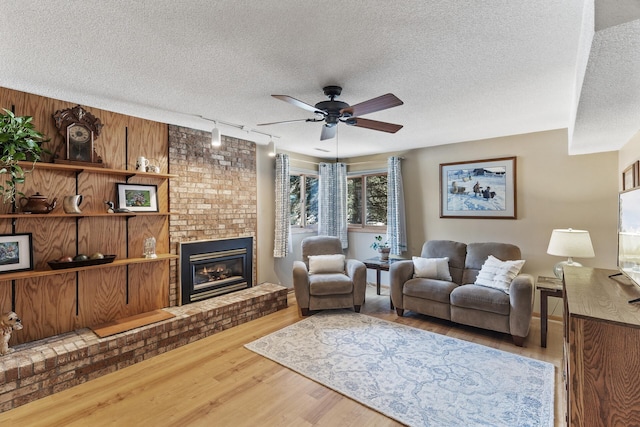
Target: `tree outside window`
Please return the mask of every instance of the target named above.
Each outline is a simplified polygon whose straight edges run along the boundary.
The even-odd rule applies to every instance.
[[[365,177],[366,217],[366,225],[371,226],[386,226],[387,220],[387,174],[382,175],[373,175]]]
[[[305,176],[305,210],[306,226],[313,225],[317,225],[318,221],[318,185],[319,181],[318,177],[314,176]]]
[[[387,174],[364,174],[360,176],[350,176],[347,181],[348,187],[348,222],[350,226],[370,227],[375,226],[386,226],[387,220]]]
[[[298,175],[290,175],[290,210],[291,226],[298,228],[316,228],[318,219],[318,177],[313,175],[300,174]]]
[[[290,216],[291,226],[302,227],[302,214],[301,216],[303,202],[301,189],[302,183],[302,177],[298,175],[290,175]]]
[[[362,217],[363,211],[362,198],[363,178],[360,177],[347,178],[348,201],[347,205],[348,219],[348,224],[362,224]]]

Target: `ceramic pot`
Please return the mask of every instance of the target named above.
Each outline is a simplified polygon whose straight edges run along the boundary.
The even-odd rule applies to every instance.
[[[57,198],[55,198],[49,203],[47,197],[42,195],[38,191],[36,194],[29,197],[21,197],[19,202],[21,207],[21,211],[26,213],[41,214],[45,214],[51,212],[56,206]]]

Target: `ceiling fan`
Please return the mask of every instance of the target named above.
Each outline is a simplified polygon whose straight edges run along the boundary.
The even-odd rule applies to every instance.
[[[329,100],[320,102],[313,106],[286,95],[272,95],[273,97],[289,103],[305,110],[315,113],[316,118],[301,119],[267,123],[257,124],[261,126],[304,121],[309,122],[326,122],[323,124],[320,140],[333,139],[336,135],[336,127],[339,122],[354,126],[391,133],[395,133],[404,126],[400,125],[362,118],[359,116],[402,105],[402,101],[394,95],[390,93],[351,106],[346,103],[335,99],[341,94],[342,88],[338,86],[327,86],[322,89]]]

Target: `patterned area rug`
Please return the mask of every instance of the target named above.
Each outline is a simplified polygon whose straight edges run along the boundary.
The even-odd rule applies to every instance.
[[[324,311],[248,344],[247,348],[351,398],[400,422],[412,426],[553,426],[554,410],[554,365],[457,339],[351,312],[341,311]]]

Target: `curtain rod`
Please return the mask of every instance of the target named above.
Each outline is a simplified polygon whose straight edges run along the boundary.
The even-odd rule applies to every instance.
[[[379,163],[383,162],[382,160],[378,161],[372,161],[357,162],[351,163],[346,163],[348,166],[365,164],[374,163]],[[289,160],[317,165],[321,164],[320,163],[320,162],[316,162],[300,159],[292,158],[292,156]],[[404,160],[406,158],[402,157],[399,157],[400,160]]]

